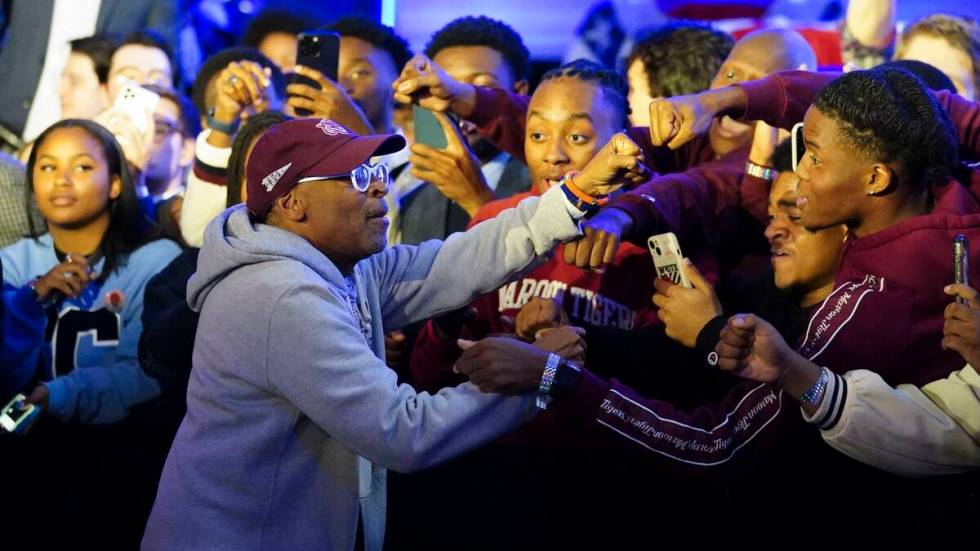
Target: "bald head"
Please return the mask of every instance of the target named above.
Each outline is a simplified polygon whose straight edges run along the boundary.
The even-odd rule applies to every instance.
[[[711,88],[715,89],[765,77],[772,73],[784,70],[803,69],[816,70],[816,57],[814,51],[801,35],[795,31],[783,29],[765,29],[748,34],[738,41],[712,81]],[[710,143],[716,154],[722,156],[742,147],[748,147],[752,141],[753,126],[747,123],[739,122],[726,116],[714,121],[709,132]]]
[[[779,71],[801,69],[813,71],[817,69],[816,55],[813,49],[800,34],[795,31],[787,29],[764,29],[750,33],[738,41],[730,54],[729,59],[751,67],[764,76]]]

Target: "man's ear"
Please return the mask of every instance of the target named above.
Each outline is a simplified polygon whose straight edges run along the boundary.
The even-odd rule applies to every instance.
[[[897,183],[895,179],[895,174],[891,167],[884,163],[872,163],[866,179],[866,191],[867,195],[880,196],[892,191]]]
[[[277,215],[294,222],[302,222],[306,216],[306,202],[305,197],[295,188],[276,199],[272,207]]]
[[[529,82],[525,79],[518,82],[514,84],[514,92],[520,95],[528,95],[529,87]]]

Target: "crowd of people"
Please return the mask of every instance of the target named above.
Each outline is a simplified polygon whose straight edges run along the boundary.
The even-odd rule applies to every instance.
[[[866,530],[933,529],[980,519],[980,275],[954,262],[954,241],[967,260],[980,257],[980,24],[969,16],[943,13],[896,24],[894,2],[851,0],[840,24],[841,66],[828,66],[803,33],[770,25],[734,37],[703,22],[679,20],[642,32],[615,67],[582,58],[536,72],[521,36],[507,22],[484,16],[461,17],[435,29],[423,51],[415,53],[395,29],[361,16],[319,20],[273,9],[255,16],[238,45],[210,54],[189,83],[178,60],[172,3],[55,2],[48,10],[17,1],[4,8],[0,105],[0,263],[3,281],[0,403],[40,411],[15,431],[0,431],[9,500],[4,526],[35,534],[43,546],[95,544],[108,549],[348,549],[617,547],[668,532],[700,536],[706,523],[737,539],[785,530],[801,536],[842,521]],[[298,36],[315,30],[339,35],[336,79],[297,61]],[[662,234],[672,234],[682,253],[670,267],[655,263]],[[432,144],[416,119],[428,109],[446,145]],[[120,96],[152,95],[152,110],[133,111]]]

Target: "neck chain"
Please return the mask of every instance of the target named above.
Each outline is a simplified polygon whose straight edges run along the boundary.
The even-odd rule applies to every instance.
[[[357,295],[355,282],[353,276],[347,276],[345,279],[349,292],[347,297],[349,306],[355,320],[358,324],[361,332],[367,342],[370,343],[371,330],[363,318],[360,311],[357,300]]]

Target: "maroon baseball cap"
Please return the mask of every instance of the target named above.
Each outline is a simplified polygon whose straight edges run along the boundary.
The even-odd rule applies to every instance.
[[[276,200],[286,193],[303,179],[347,174],[374,156],[394,153],[404,148],[406,144],[404,137],[395,134],[360,136],[332,120],[324,119],[296,119],[273,125],[259,138],[248,160],[246,171],[247,207],[251,213],[262,219]]]

